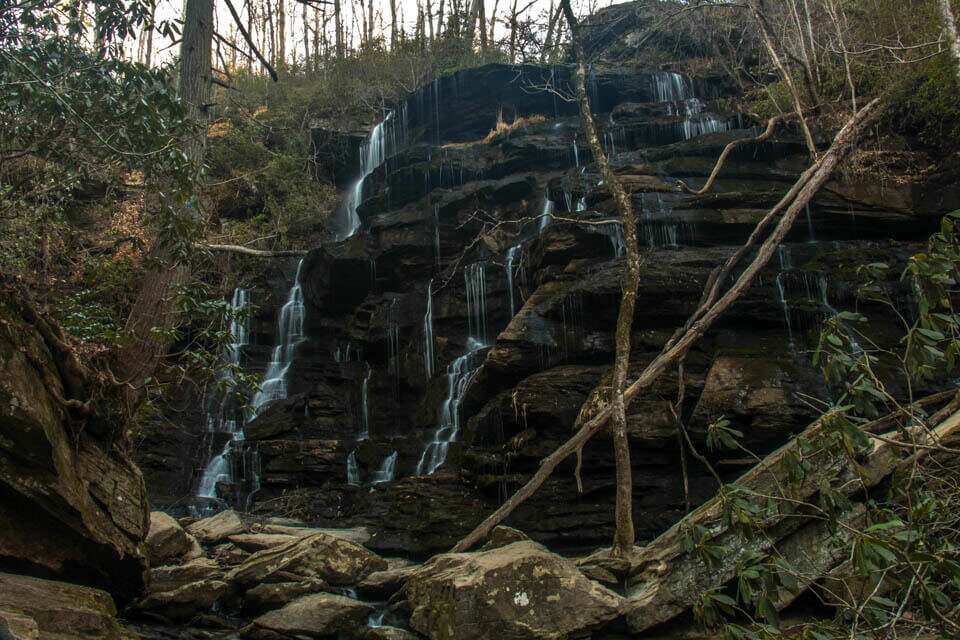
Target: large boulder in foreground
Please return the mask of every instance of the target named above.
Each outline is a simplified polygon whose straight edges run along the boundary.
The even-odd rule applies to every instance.
[[[176,519],[165,513],[156,511],[149,514],[149,528],[146,540],[146,545],[150,566],[156,567],[178,559],[191,552],[192,542],[191,537],[186,533]]]
[[[147,533],[149,509],[142,474],[125,452],[125,422],[110,399],[110,390],[99,387],[94,377],[75,357],[60,329],[26,301],[23,292],[0,283],[0,524],[0,566],[16,567],[19,572],[51,577],[105,589],[121,600],[133,597],[142,589],[145,569],[144,539]]]
[[[131,637],[116,620],[116,609],[111,596],[102,590],[71,584],[23,576],[0,573],[0,631],[6,626],[13,638],[54,638],[61,640],[124,640]]]
[[[324,593],[305,596],[278,610],[272,611],[257,618],[241,631],[241,637],[258,640],[273,640],[287,638],[319,639],[349,637],[355,637],[365,628],[368,617],[373,610],[371,606],[346,597]]]
[[[219,513],[213,516],[199,520],[188,526],[186,530],[204,544],[217,544],[232,536],[243,533],[245,529],[243,522],[237,512],[231,509]]]
[[[406,583],[405,591],[413,611],[410,625],[434,640],[480,640],[489,638],[490,629],[498,629],[497,635],[514,640],[540,640],[564,638],[580,635],[614,620],[621,614],[622,598],[615,593],[586,578],[571,561],[552,553],[536,542],[520,541],[487,551],[436,556],[410,575]]]
[[[280,572],[301,578],[318,578],[331,585],[340,586],[354,585],[373,572],[388,569],[386,561],[361,546],[324,533],[315,534],[255,553],[226,575],[226,579],[241,586],[246,586],[273,581],[271,577]]]

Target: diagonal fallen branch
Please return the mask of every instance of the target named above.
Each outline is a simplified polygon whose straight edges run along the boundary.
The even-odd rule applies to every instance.
[[[830,177],[865,127],[879,112],[880,98],[872,101],[851,117],[837,135],[829,150],[817,159],[800,178],[784,199],[758,225],[747,244],[754,242],[773,218],[774,212],[790,204],[776,226],[760,247],[755,257],[739,276],[729,290],[717,299],[721,282],[717,277],[708,283],[701,306],[682,329],[664,346],[660,353],[625,391],[624,399],[627,404],[643,390],[651,386],[666,369],[682,357],[751,284],[770,259],[806,205]],[[538,470],[525,485],[453,547],[452,552],[465,551],[484,538],[518,506],[535,493],[559,464],[578,449],[606,425],[613,412],[612,407],[608,405],[582,426],[578,432],[551,454],[542,460]],[[728,262],[726,272],[730,271],[734,265]],[[746,247],[741,247],[740,256],[746,253]]]
[[[694,189],[682,180],[678,180],[681,189],[689,194],[698,196],[703,195],[711,190],[728,157],[736,148],[749,144],[759,144],[771,138],[778,126],[794,114],[785,114],[770,119],[764,132],[754,138],[743,138],[732,141],[726,145],[719,157],[704,186],[699,189]]]

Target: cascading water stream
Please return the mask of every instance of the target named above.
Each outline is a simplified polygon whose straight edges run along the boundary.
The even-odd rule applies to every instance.
[[[427,288],[427,298],[426,309],[423,320],[424,348],[424,368],[426,379],[429,380],[433,377],[435,362],[435,346],[433,324],[433,303],[432,292],[433,280],[431,279]]]
[[[386,457],[378,470],[373,475],[371,480],[372,484],[379,484],[394,481],[396,473],[396,464],[399,452],[395,451]]]
[[[251,413],[248,417],[248,421],[254,419],[265,404],[288,397],[287,378],[297,346],[302,342],[305,311],[300,277],[303,259],[298,262],[293,285],[281,310],[277,328],[278,341],[273,350],[270,362],[264,376],[264,380],[252,401]]]
[[[464,267],[464,273],[469,331],[469,335],[482,344],[486,344],[487,337],[486,282],[485,278],[486,262],[477,262]]]
[[[405,147],[408,135],[408,126],[406,105],[402,104],[397,111],[388,111],[383,120],[373,128],[360,149],[361,171],[360,177],[356,180],[347,192],[337,214],[334,237],[338,242],[354,235],[360,226],[360,220],[357,210],[363,200],[365,181],[375,170]]]
[[[236,388],[235,371],[239,365],[243,347],[247,345],[249,340],[249,318],[247,312],[249,305],[249,293],[246,289],[236,288],[226,312],[229,318],[230,343],[225,346],[222,361],[219,383],[220,400],[217,404],[216,413],[208,409],[207,420],[208,430],[212,432],[227,432],[232,434],[221,452],[209,461],[202,474],[197,494],[200,498],[216,498],[216,484],[221,481],[229,481],[232,475],[228,454],[235,441],[242,440],[242,416],[238,425],[237,415],[229,415],[235,402],[232,395]]]
[[[450,444],[456,441],[460,428],[460,406],[467,390],[477,371],[480,363],[474,356],[485,348],[484,344],[472,337],[468,339],[467,352],[452,362],[447,368],[447,395],[441,407],[439,423],[430,442],[426,446],[417,465],[416,475],[431,475],[444,464]]]
[[[505,260],[505,271],[508,293],[511,319],[516,313],[516,308],[514,290],[514,276],[513,271],[516,254],[522,249],[522,242],[510,247],[507,252]]]
[[[373,370],[368,364],[361,388],[361,431],[357,439],[360,441],[369,439],[369,383]]]
[[[358,462],[357,464],[356,450],[352,450],[348,456],[347,461],[347,481],[349,485],[356,486],[361,483]]]

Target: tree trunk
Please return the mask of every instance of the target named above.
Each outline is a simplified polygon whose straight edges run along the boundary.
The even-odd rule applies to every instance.
[[[397,11],[396,0],[389,0],[389,6],[391,17],[391,33],[390,44],[391,50],[395,50],[397,45],[398,28],[397,21]]]
[[[334,0],[334,17],[335,39],[335,54],[338,59],[342,59],[345,55],[345,51],[343,35],[343,28],[341,2],[343,0]]]
[[[958,80],[960,80],[960,34],[958,30],[957,24],[951,4],[951,0],[938,0],[944,29],[950,50],[955,60]]]
[[[277,63],[281,65],[286,63],[286,0],[279,0],[277,6],[277,41],[278,45],[277,52]]]
[[[814,140],[805,117],[801,97],[789,71],[783,63],[778,53],[775,41],[769,30],[763,6],[763,0],[750,0],[750,6],[759,27],[762,39],[774,65],[778,70],[782,79],[789,89],[809,153],[812,159],[818,158],[818,154]]]
[[[135,393],[134,402],[142,398],[141,384],[153,374],[171,343],[171,332],[176,327],[179,317],[174,299],[178,287],[188,282],[189,272],[187,266],[176,260],[170,244],[158,239],[151,251],[153,267],[146,274],[126,322],[126,342],[119,352],[119,369],[122,379],[138,389]],[[191,119],[198,125],[194,131],[188,132],[181,141],[181,148],[188,161],[195,166],[198,176],[203,163],[211,89],[211,55],[213,31],[214,0],[186,0],[180,56],[179,93]],[[192,209],[185,209],[178,214],[184,216],[195,216],[200,214]]]
[[[611,167],[600,139],[592,113],[587,86],[586,56],[582,44],[578,21],[573,13],[569,0],[559,0],[570,30],[574,53],[577,64],[575,88],[584,132],[605,184],[613,195],[621,220],[626,250],[626,264],[622,284],[622,295],[616,329],[616,351],[610,393],[613,410],[612,432],[616,459],[616,530],[613,548],[615,555],[626,555],[633,546],[635,538],[632,516],[632,471],[626,429],[626,408],[623,394],[626,387],[631,348],[631,333],[639,283],[640,258],[635,215],[630,197]]]

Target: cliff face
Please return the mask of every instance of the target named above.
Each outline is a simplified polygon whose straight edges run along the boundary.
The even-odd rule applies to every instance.
[[[87,398],[75,398],[83,383],[64,363],[70,361],[62,350],[62,333],[21,300],[22,292],[4,287],[0,307],[0,522],[0,570],[51,578],[103,588],[126,600],[141,591],[146,563],[142,552],[148,517],[147,495],[141,474],[128,456],[118,447],[120,426],[106,421],[97,412],[97,399],[92,400],[92,414],[67,405],[70,400],[85,402]]]
[[[345,189],[339,240],[314,249],[299,266],[299,289],[305,316],[302,332],[272,338],[292,354],[284,379],[284,397],[260,408],[235,449],[233,482],[220,482],[219,494],[264,512],[289,514],[329,525],[367,525],[374,531],[373,548],[423,554],[445,549],[524,482],[547,454],[568,437],[581,406],[611,361],[622,265],[620,232],[610,197],[594,172],[569,94],[570,67],[489,65],[443,77],[417,91],[373,129],[348,166],[363,167]],[[856,265],[881,260],[897,265],[917,249],[942,212],[958,205],[958,192],[921,183],[840,176],[822,192],[780,252],[778,261],[686,358],[679,413],[672,413],[680,384],[674,371],[631,407],[629,422],[638,536],[651,538],[716,490],[710,475],[678,447],[678,417],[702,451],[707,424],[725,415],[758,453],[772,449],[808,423],[833,395],[810,364],[818,320],[854,301]],[[642,215],[638,230],[644,247],[640,296],[634,323],[632,366],[637,373],[693,310],[710,270],[731,253],[807,165],[804,147],[791,130],[734,152],[709,195],[687,196],[676,188],[677,179],[702,185],[726,142],[756,135],[752,122],[716,107],[733,89],[722,80],[632,69],[594,71],[590,91],[608,151]],[[614,475],[611,443],[601,435],[583,451],[583,493],[577,492],[571,459],[508,522],[539,541],[564,549],[608,543],[612,530]],[[272,360],[262,332],[259,346],[245,348],[254,369]],[[527,124],[483,141],[498,120],[530,119]],[[728,477],[738,475],[750,462],[728,455],[718,466]],[[891,319],[878,309],[867,309],[882,333]],[[272,291],[273,300],[294,299],[293,292]]]

